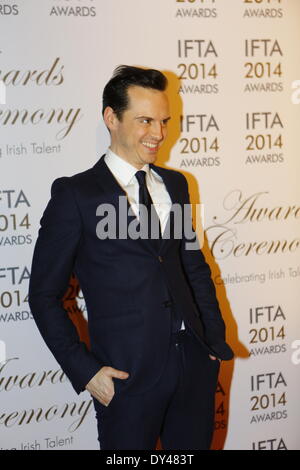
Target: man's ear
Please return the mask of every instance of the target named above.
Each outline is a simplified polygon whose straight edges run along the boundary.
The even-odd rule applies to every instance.
[[[108,129],[111,131],[115,130],[118,122],[118,119],[114,111],[111,107],[107,106],[104,111],[103,116],[104,121]]]

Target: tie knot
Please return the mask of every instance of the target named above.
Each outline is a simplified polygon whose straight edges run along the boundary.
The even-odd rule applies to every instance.
[[[146,184],[146,172],[144,170],[140,170],[135,173],[135,175],[138,181],[140,187],[141,186],[145,186]]]

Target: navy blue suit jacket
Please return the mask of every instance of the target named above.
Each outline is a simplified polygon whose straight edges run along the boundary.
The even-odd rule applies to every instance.
[[[118,211],[118,197],[126,195],[113,176],[102,157],[93,168],[70,177],[63,177],[55,180],[52,186],[51,197],[41,220],[41,226],[35,248],[32,266],[29,294],[30,308],[43,338],[70,380],[78,394],[102,366],[106,365],[128,372],[130,376],[125,380],[114,379],[117,393],[121,388],[133,394],[143,392],[155,385],[163,371],[170,342],[171,328],[171,309],[167,301],[171,298],[175,309],[182,314],[186,326],[209,352],[226,361],[234,356],[232,351],[225,341],[225,330],[210,274],[210,270],[200,249],[186,250],[186,238],[178,239],[172,238],[163,240],[158,251],[150,241],[145,239],[98,239],[95,228],[99,220],[96,211],[99,204],[113,204]],[[62,300],[72,272],[77,276],[86,302],[91,349],[80,341],[75,327],[63,307]],[[151,165],[154,170],[162,177],[173,204],[190,204],[186,179],[181,173]]]

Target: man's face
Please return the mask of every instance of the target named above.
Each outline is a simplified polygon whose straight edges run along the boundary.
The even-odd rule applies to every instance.
[[[165,139],[167,134],[167,123],[169,119],[169,106],[167,97],[165,93],[154,89],[150,89],[137,86],[130,86],[127,92],[129,100],[127,109],[123,113],[121,121],[120,122],[114,113],[113,120],[113,124],[110,128],[112,141],[111,146],[112,151],[140,170],[146,163],[154,163],[157,157],[158,151]]]

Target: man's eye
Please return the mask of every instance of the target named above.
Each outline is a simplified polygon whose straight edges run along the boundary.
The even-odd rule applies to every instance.
[[[141,120],[141,123],[149,124],[150,123],[150,119],[144,118]]]

